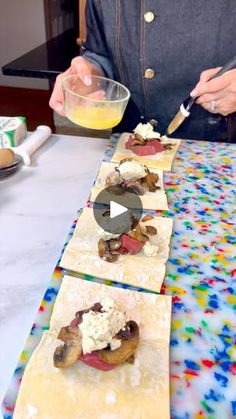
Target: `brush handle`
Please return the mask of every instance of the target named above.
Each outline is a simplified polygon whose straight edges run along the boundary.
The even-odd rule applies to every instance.
[[[236,56],[233,58],[228,62],[216,73],[212,76],[210,80],[220,76],[226,72],[236,67]]]
[[[226,72],[234,68],[236,68],[236,56],[229,61],[218,71],[208,80],[211,80],[220,76]],[[197,99],[197,97],[192,98],[194,97],[189,96],[183,103],[183,106],[186,112],[187,113],[189,114],[191,108],[194,103]]]

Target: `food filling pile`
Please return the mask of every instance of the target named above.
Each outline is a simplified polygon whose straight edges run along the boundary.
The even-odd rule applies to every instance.
[[[106,180],[106,184],[108,191],[116,195],[122,195],[126,191],[140,195],[144,195],[146,191],[154,192],[161,189],[158,183],[159,178],[157,174],[153,173],[146,167],[137,161],[131,158],[127,158],[122,160],[117,168],[107,176]]]
[[[171,150],[174,143],[167,143],[167,136],[161,136],[158,132],[154,132],[153,127],[150,123],[144,124],[139,123],[134,131],[134,134],[130,134],[127,141],[125,145],[127,149],[132,151],[139,156],[143,156],[154,155],[161,152],[165,150]]]
[[[100,257],[104,260],[108,262],[114,262],[118,259],[119,255],[123,255],[127,254],[134,255],[138,253],[143,249],[145,256],[156,256],[159,249],[157,245],[149,244],[150,236],[154,236],[157,235],[157,231],[156,227],[148,224],[148,221],[152,220],[154,217],[150,215],[146,215],[141,219],[142,223],[138,224],[137,221],[130,212],[130,231],[119,235],[117,234],[112,235],[111,233],[107,234],[107,232],[101,229],[99,232],[101,237],[98,242],[98,252]],[[109,215],[107,211],[104,216]]]
[[[106,297],[102,303],[98,302],[89,308],[77,312],[74,317],[69,326],[62,327],[58,335],[58,339],[62,340],[64,344],[56,348],[54,355],[54,366],[57,368],[65,368],[69,367],[79,360],[90,366],[101,370],[108,371],[125,362],[134,363],[134,354],[138,344],[139,336],[139,328],[136,322],[132,320],[126,321],[125,314],[118,310],[113,299]]]

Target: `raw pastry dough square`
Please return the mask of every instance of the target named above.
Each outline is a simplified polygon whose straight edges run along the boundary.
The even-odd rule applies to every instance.
[[[156,169],[152,169],[152,172],[157,174],[159,177],[158,185],[161,189],[154,192],[147,191],[144,195],[139,195],[142,205],[144,209],[157,210],[168,210],[167,198],[164,190],[163,181],[163,171]],[[113,172],[117,166],[117,164],[111,163],[103,162],[101,166],[94,186],[91,190],[91,194],[90,199],[93,203],[95,201],[99,193],[106,188],[106,179],[109,173]],[[101,204],[105,202],[100,202]],[[99,202],[98,200],[95,202]]]
[[[51,319],[51,326],[49,331],[44,333],[39,345],[34,352],[26,368],[18,396],[13,419],[169,419],[169,343],[171,316],[171,297],[137,292],[88,282],[77,278],[66,276],[63,280]],[[127,320],[132,319],[139,323],[140,333],[140,341],[136,352],[134,364],[124,364],[108,372],[99,371],[80,362],[65,370],[56,369],[53,364],[53,355],[55,348],[62,342],[56,339],[57,334],[61,327],[66,325],[74,316],[75,312],[91,305],[105,296],[111,296],[119,308],[126,312]]]
[[[150,168],[154,168],[162,170],[170,171],[171,169],[174,158],[179,146],[180,146],[181,140],[177,139],[169,139],[165,141],[169,143],[173,143],[172,150],[166,150],[151,156],[138,156],[130,150],[125,148],[125,144],[130,134],[131,133],[123,133],[120,137],[118,141],[116,149],[112,157],[112,161],[118,163],[123,159],[132,157],[136,159]]]
[[[156,226],[158,234],[154,236],[150,236],[150,244],[159,246],[159,251],[156,256],[149,257],[144,254],[143,250],[136,255],[120,255],[117,261],[113,263],[106,262],[98,256],[99,227],[96,222],[91,208],[84,208],[78,220],[73,236],[67,246],[61,259],[60,266],[66,269],[104,279],[112,280],[117,282],[139,287],[156,292],[160,291],[165,274],[165,266],[169,253],[169,245],[173,223],[172,219],[164,217],[156,217],[152,220],[143,224]]]

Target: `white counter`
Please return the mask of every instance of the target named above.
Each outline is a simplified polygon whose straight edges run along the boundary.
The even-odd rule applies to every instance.
[[[1,403],[34,320],[39,306],[55,266],[77,210],[85,205],[92,185],[101,162],[107,144],[107,140],[58,135],[52,135],[48,141],[33,155],[31,167],[23,167],[16,173],[10,177],[0,181],[0,337],[1,341],[0,352],[0,399]]]

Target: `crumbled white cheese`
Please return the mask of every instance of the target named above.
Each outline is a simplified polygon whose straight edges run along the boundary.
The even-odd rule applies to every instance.
[[[90,311],[87,313],[83,314],[83,318],[82,322],[79,326],[80,330],[82,334],[82,344],[83,354],[90,353],[95,350],[103,349],[110,345],[112,351],[113,350],[121,346],[121,341],[113,337],[125,326],[126,322],[125,315],[117,309],[115,307],[114,301],[110,298],[106,298],[104,302],[100,302],[103,308],[101,313],[99,312]]]
[[[107,392],[106,395],[106,404],[112,404],[116,403],[117,399],[115,391],[111,390]]]
[[[108,186],[120,184],[122,183],[122,180],[119,172],[115,170],[113,171],[107,175],[106,182],[106,186]]]
[[[143,247],[143,251],[145,255],[150,257],[152,256],[156,256],[159,250],[159,249],[158,245],[152,245],[147,241]]]
[[[119,238],[120,236],[120,234],[114,234],[104,230],[100,227],[98,231],[98,233],[99,237],[103,239],[105,241],[111,240],[112,239]]]
[[[170,140],[166,135],[162,135],[164,136],[161,136],[161,140],[163,143],[166,142],[170,142]]]
[[[27,402],[27,407],[29,415],[30,419],[31,418],[37,414],[38,413],[38,409],[34,406],[28,403]]]
[[[137,363],[137,358],[133,366],[131,374],[131,378],[130,383],[132,387],[135,387],[140,386],[141,379],[142,377],[140,369],[140,365],[141,364]]]
[[[146,176],[146,172],[144,166],[140,163],[136,161],[127,161],[119,165],[118,169],[122,178],[125,180],[129,180],[140,179]]]
[[[153,126],[149,123],[145,124],[139,123],[134,130],[134,133],[141,135],[144,139],[151,138],[160,138],[161,136],[159,132],[155,132],[153,129]]]

